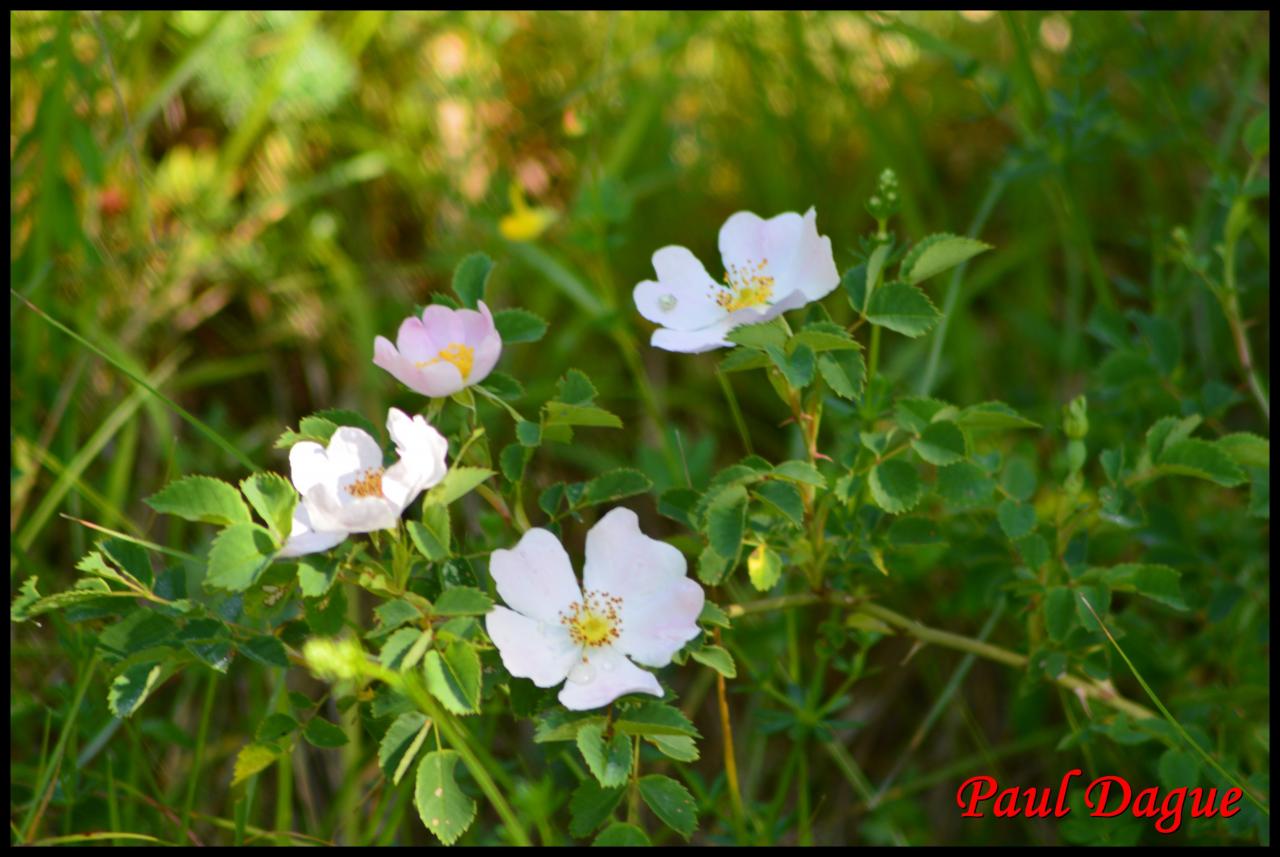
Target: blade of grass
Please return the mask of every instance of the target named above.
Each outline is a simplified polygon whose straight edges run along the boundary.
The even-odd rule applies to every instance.
[[[1106,636],[1123,660],[1140,685],[1157,708],[1186,744],[1190,747],[1212,768],[1225,779],[1241,790],[1263,813],[1269,817],[1269,808],[1247,788],[1239,778],[1228,771],[1190,736],[1175,717],[1171,714],[1142,676],[1083,593],[1077,593]]]
[[[40,317],[57,329],[66,334],[107,361],[131,380],[165,404],[209,439],[252,472],[256,472],[258,468],[248,456],[202,421],[197,418],[157,389],[154,385],[130,370],[119,361],[94,344],[51,316],[11,288],[11,294],[25,304]]]

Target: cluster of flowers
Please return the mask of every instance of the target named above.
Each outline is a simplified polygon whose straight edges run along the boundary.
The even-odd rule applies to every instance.
[[[555,534],[540,528],[529,529],[512,550],[494,550],[489,569],[504,603],[486,616],[486,629],[509,672],[545,688],[565,682],[558,698],[570,710],[596,709],[627,693],[663,694],[653,674],[636,666],[665,667],[680,648],[701,633],[696,623],[705,599],[701,586],[687,576],[687,562],[676,548],[642,534],[634,511],[616,507],[600,519],[587,535],[582,587],[578,583],[567,553]],[[652,255],[657,278],[637,284],[633,297],[640,314],[659,325],[650,342],[656,347],[690,354],[731,345],[725,335],[736,326],[763,322],[829,294],[840,283],[828,237],[818,235],[813,208],[804,215],[788,212],[767,220],[745,211],[731,216],[719,232],[719,246],[726,273],[718,284],[688,248],[668,245]],[[386,424],[399,460],[384,468],[382,448],[365,430],[345,426],[336,430],[326,446],[303,440],[290,450],[291,478],[300,497],[282,556],[295,557],[332,549],[352,534],[395,528],[403,512],[420,494],[441,482],[447,473],[447,440],[423,418],[390,408]],[[380,335],[375,341],[373,362],[409,388],[428,397],[447,397],[483,380],[498,362],[503,343],[489,308],[481,301],[475,310],[431,306],[400,324],[395,345]]]

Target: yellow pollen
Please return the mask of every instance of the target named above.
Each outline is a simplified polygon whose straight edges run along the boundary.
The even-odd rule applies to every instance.
[[[623,599],[601,592],[585,591],[583,601],[572,604],[567,612],[560,612],[560,622],[569,629],[570,637],[574,643],[587,647],[600,647],[617,640],[621,633],[622,623],[619,613]]]
[[[448,362],[455,366],[459,371],[464,381],[470,376],[474,359],[474,349],[466,344],[454,342],[438,352],[437,357],[431,360],[414,362],[417,368],[421,368],[441,362]]]
[[[718,286],[713,296],[717,303],[729,312],[749,307],[769,305],[774,285],[774,278],[764,273],[767,266],[767,258],[758,264],[748,261],[742,269],[732,264],[724,276],[725,286]]]
[[[382,468],[366,470],[360,478],[345,487],[346,492],[355,497],[375,497],[382,496],[382,477],[384,472]]]

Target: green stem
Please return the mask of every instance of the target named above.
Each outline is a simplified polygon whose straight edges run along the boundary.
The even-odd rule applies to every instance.
[[[204,756],[211,716],[219,675],[216,671],[210,670],[205,696],[198,728],[194,755],[188,775],[187,791],[184,800],[181,822],[180,842],[187,842],[191,816],[197,784],[201,781],[200,774],[204,761]]]

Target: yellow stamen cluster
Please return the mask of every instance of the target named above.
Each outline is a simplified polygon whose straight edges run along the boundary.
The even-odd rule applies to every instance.
[[[774,285],[774,278],[764,273],[769,261],[764,259],[759,263],[747,262],[745,266],[740,268],[731,264],[724,276],[726,286],[719,286],[713,296],[717,303],[727,311],[731,312],[747,307],[767,305],[770,301]]]
[[[622,598],[605,593],[587,590],[582,602],[575,602],[568,611],[560,613],[560,622],[568,628],[571,640],[576,644],[588,647],[600,647],[616,641],[620,635],[622,624],[619,611],[622,605]]]
[[[351,495],[358,498],[382,496],[382,479],[384,471],[382,468],[371,468],[364,471],[360,478],[346,486],[345,490]]]
[[[441,362],[447,362],[457,367],[464,381],[468,378],[472,370],[474,359],[474,348],[462,343],[451,343],[440,351],[435,359],[424,361],[417,361],[414,366],[421,368]]]

